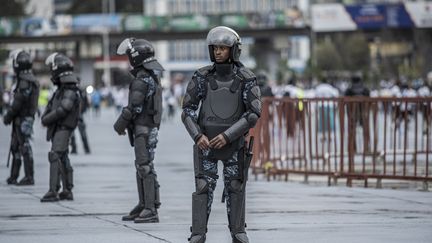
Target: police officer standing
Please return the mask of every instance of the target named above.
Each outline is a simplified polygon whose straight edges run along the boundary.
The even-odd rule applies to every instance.
[[[50,166],[49,191],[42,197],[41,202],[51,202],[61,200],[73,200],[72,187],[73,189],[73,170],[68,155],[68,146],[70,137],[77,125],[80,113],[80,103],[81,99],[78,84],[78,79],[73,72],[73,64],[71,60],[63,54],[57,53],[53,53],[46,59],[45,64],[49,66],[51,73],[51,80],[57,87],[44,112],[41,118],[44,126],[48,128],[47,133],[47,140],[52,142],[51,150],[48,155]],[[61,179],[63,190],[59,195],[58,193],[60,186],[60,179]]]
[[[33,130],[34,117],[38,107],[39,85],[35,77],[32,72],[32,61],[29,53],[22,50],[16,50],[11,52],[12,63],[17,81],[16,86],[13,92],[13,101],[10,108],[5,115],[3,120],[5,125],[8,125],[12,123],[12,134],[10,152],[12,156],[11,176],[7,179],[7,184],[17,184],[17,179],[19,175],[21,164],[21,156],[24,161],[24,167],[25,177],[18,182],[18,185],[34,185],[34,164],[32,150],[30,141]]]
[[[154,153],[158,140],[158,130],[160,125],[162,113],[162,88],[158,77],[154,71],[163,71],[163,68],[154,57],[154,47],[146,40],[142,39],[126,38],[119,46],[117,50],[117,54],[122,55],[126,54],[132,67],[131,73],[134,77],[129,86],[129,96],[128,105],[122,109],[121,113],[114,125],[114,130],[120,135],[124,135],[127,131],[132,147],[134,145],[135,155],[136,178],[139,200],[138,204],[121,220],[128,221],[133,221],[136,223],[148,223],[159,222],[158,214],[157,210],[160,205],[159,192],[159,185],[153,163],[154,157]]]
[[[247,178],[247,172],[251,157],[250,151],[251,147],[246,145],[245,137],[250,128],[254,127],[261,113],[261,107],[260,92],[255,75],[239,61],[241,40],[238,34],[228,27],[220,26],[211,29],[207,37],[210,59],[215,64],[198,69],[188,84],[183,104],[182,120],[187,130],[194,141],[194,165],[196,190],[192,195],[192,222],[190,243],[203,243],[206,239],[207,225],[217,179],[217,163],[221,159],[224,165],[224,191],[223,198],[226,202],[229,227],[233,242],[238,243],[245,243],[249,242],[245,229],[245,186]]]

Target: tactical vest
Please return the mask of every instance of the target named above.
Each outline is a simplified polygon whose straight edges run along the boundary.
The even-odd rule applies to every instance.
[[[67,115],[63,118],[60,120],[55,123],[56,129],[62,128],[65,129],[71,129],[71,130],[75,129],[78,123],[79,118],[80,114],[80,104],[81,96],[78,87],[72,89],[75,93],[76,96],[74,101],[74,105],[71,111],[67,113]],[[60,89],[55,92],[54,97],[53,97],[51,102],[52,102],[51,110],[55,110],[59,107],[61,106],[61,102],[64,98],[65,100],[64,94],[65,90],[70,88],[61,87]]]
[[[18,84],[16,90],[15,88],[14,92],[28,93],[30,94],[26,100],[22,107],[19,111],[18,116],[22,118],[25,117],[34,117],[35,113],[36,113],[38,108],[39,86],[36,80],[33,75],[33,79],[29,80],[25,79],[20,79],[18,82],[23,84]]]
[[[162,114],[163,110],[162,109],[162,88],[160,84],[160,81],[156,75],[149,74],[152,79],[154,80],[155,84],[155,91],[153,95],[149,97],[144,100],[143,109],[141,113],[134,119],[134,123],[139,125],[143,125],[151,127],[159,127],[161,122]]]
[[[241,89],[242,83],[242,78],[235,74],[227,76],[226,80],[217,80],[218,77],[213,72],[207,75],[207,92],[204,100],[203,100],[199,115],[199,125],[203,132],[210,140],[226,130],[239,120],[244,113],[245,109],[242,99],[242,93]],[[241,138],[226,145],[221,149],[212,149],[210,156],[222,160],[230,158],[235,151],[239,149],[242,138]]]

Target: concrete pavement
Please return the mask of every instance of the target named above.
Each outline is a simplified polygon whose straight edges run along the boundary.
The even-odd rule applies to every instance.
[[[87,119],[92,154],[84,156],[78,133],[77,137],[79,154],[70,156],[75,173],[74,201],[41,204],[39,200],[48,189],[48,166],[47,153],[51,145],[45,141],[45,129],[41,127],[39,119],[35,124],[33,147],[35,158],[35,186],[29,187],[8,186],[5,181],[10,171],[5,167],[9,142],[10,127],[0,126],[0,242],[60,242],[64,243],[75,242],[187,242],[191,220],[191,194],[194,188],[192,165],[192,142],[178,119],[174,121],[164,123],[161,128],[160,139],[156,153],[155,165],[161,187],[161,195],[162,205],[159,211],[160,224],[137,224],[121,221],[121,216],[129,211],[137,202],[133,163],[134,155],[126,137],[118,137],[111,128],[116,116],[113,110],[103,110],[101,117],[95,118],[89,115]],[[247,196],[247,211],[248,235],[253,243],[316,242],[432,242],[432,193],[409,190],[347,188],[343,185],[328,188],[325,183],[310,185],[292,182],[252,180],[248,183]],[[220,202],[223,182],[219,179],[209,223],[208,243],[216,243],[231,242],[227,225],[225,206]]]

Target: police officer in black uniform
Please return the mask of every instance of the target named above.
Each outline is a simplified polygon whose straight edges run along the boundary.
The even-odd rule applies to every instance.
[[[52,142],[51,150],[48,154],[48,159],[50,163],[50,168],[49,191],[42,197],[41,202],[51,202],[61,200],[73,200],[72,187],[73,189],[73,170],[68,155],[68,147],[71,134],[77,126],[80,113],[80,103],[81,99],[78,84],[78,79],[73,72],[73,62],[66,56],[59,53],[53,53],[47,58],[45,62],[49,67],[52,75],[51,80],[57,87],[42,116],[42,124],[48,128],[47,133],[47,140]],[[60,179],[61,179],[63,190],[59,195],[58,193],[60,186]]]
[[[182,121],[190,135],[195,142],[194,149],[194,165],[196,190],[192,195],[192,222],[190,243],[203,243],[206,239],[207,225],[217,179],[217,160],[222,160],[224,167],[224,189],[223,200],[226,200],[229,227],[233,242],[245,243],[249,242],[245,229],[245,187],[247,178],[248,162],[250,163],[251,154],[245,152],[252,147],[246,145],[245,137],[250,128],[254,127],[261,113],[260,91],[254,74],[239,61],[241,40],[238,34],[228,27],[220,26],[211,29],[207,37],[210,59],[215,64],[201,68],[195,72],[187,87],[183,103]]]
[[[38,107],[39,85],[35,77],[32,72],[32,61],[29,53],[22,50],[16,50],[11,52],[11,56],[13,64],[13,68],[16,76],[17,81],[12,104],[10,108],[4,116],[4,124],[8,125],[12,123],[12,134],[10,152],[12,156],[11,176],[7,179],[7,184],[17,184],[17,179],[19,175],[21,164],[21,156],[24,161],[24,167],[25,177],[18,182],[18,185],[34,185],[34,164],[32,150],[30,141],[33,130],[34,117]]]
[[[159,222],[158,214],[157,210],[160,205],[159,190],[159,185],[156,172],[154,168],[154,153],[158,140],[158,130],[160,125],[162,112],[162,88],[158,77],[155,71],[163,71],[163,68],[154,57],[154,49],[149,41],[142,39],[126,38],[119,46],[117,50],[117,54],[122,55],[126,54],[132,67],[131,73],[134,77],[129,86],[129,98],[128,105],[122,109],[121,113],[114,125],[114,130],[120,135],[124,135],[127,131],[132,147],[134,145],[135,155],[136,178],[139,200],[138,204],[121,220],[128,221],[133,221],[136,223],[150,223]]]

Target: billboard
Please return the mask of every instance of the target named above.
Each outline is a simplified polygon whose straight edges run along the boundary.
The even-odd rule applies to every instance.
[[[432,26],[432,2],[408,2],[404,4],[406,9],[414,23],[416,27],[421,28],[431,28]]]
[[[361,29],[401,28],[412,28],[417,26],[413,20],[413,16],[418,15],[420,12],[417,5],[424,5],[424,3],[389,4],[374,4],[352,5],[346,5],[336,3],[332,4],[317,4],[312,6],[312,29],[318,32],[341,31],[351,31]],[[411,4],[413,10],[410,14],[406,5]],[[426,19],[427,14],[424,14],[424,19]],[[429,12],[429,17],[432,18]]]

